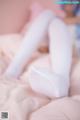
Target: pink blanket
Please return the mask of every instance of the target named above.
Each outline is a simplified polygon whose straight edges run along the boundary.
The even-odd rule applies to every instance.
[[[58,100],[50,100],[47,98],[41,95],[39,95],[35,93],[30,89],[27,79],[27,75],[28,75],[27,71],[27,67],[25,67],[25,69],[23,73],[21,75],[19,79],[20,80],[17,80],[13,78],[8,78],[5,76],[3,74],[7,67],[10,63],[12,59],[17,51],[17,49],[20,45],[21,36],[19,35],[13,35],[11,36],[1,36],[0,43],[0,111],[7,112],[9,113],[9,120],[80,120],[80,86],[80,77],[79,73],[80,69],[80,61],[77,66],[75,64],[76,68],[72,69],[71,77],[71,81],[70,96],[74,96],[72,97],[70,97],[62,98]],[[42,56],[42,54],[38,52],[36,52],[33,56],[30,62],[30,63],[34,61],[36,59]],[[47,60],[45,64],[44,60],[42,66],[46,67],[46,68],[50,66],[47,66]],[[40,66],[38,63],[38,67]],[[76,61],[78,61],[77,59]],[[2,41],[3,40],[5,41]],[[73,65],[74,67],[74,64]]]

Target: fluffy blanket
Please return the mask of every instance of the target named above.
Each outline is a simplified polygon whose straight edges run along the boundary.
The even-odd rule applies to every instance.
[[[79,64],[77,59],[74,60],[73,66],[75,67],[71,68],[73,69],[71,73],[71,80],[70,95],[69,97],[57,99],[50,100],[50,99],[46,97],[33,92],[30,88],[27,78],[28,73],[27,72],[27,68],[26,66],[19,79],[11,78],[8,77],[3,74],[12,60],[20,45],[21,37],[20,35],[7,35],[5,36],[1,36],[0,39],[0,115],[2,111],[3,112],[8,112],[9,118],[9,120],[80,120],[80,81],[80,77],[79,73],[80,69],[80,61]],[[35,55],[33,55],[31,60],[30,63],[34,61],[36,59],[42,56],[42,54],[38,52],[36,52]],[[77,66],[76,64],[77,62]],[[75,65],[74,64],[75,62]]]

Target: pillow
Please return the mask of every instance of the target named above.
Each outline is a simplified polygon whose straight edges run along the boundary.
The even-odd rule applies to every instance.
[[[21,30],[25,23],[28,19],[29,14],[28,5],[29,7],[29,2],[26,0],[9,0],[5,1],[0,1],[0,34],[4,34],[13,33],[19,32]]]

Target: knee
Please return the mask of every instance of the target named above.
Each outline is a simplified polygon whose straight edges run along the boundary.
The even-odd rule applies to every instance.
[[[48,20],[48,19],[53,20],[55,16],[54,12],[50,10],[45,10],[40,14],[39,18],[43,18],[44,21],[45,19]]]
[[[66,25],[63,21],[64,20],[58,19],[60,18],[54,17],[56,18],[52,20],[49,26],[49,33],[52,31],[54,34],[56,30],[57,31],[57,29],[60,30],[64,29],[65,31]],[[57,33],[57,34],[58,34],[59,33]]]

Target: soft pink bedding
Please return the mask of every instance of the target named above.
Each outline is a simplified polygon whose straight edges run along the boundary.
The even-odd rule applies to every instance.
[[[9,113],[9,120],[80,120],[80,81],[80,77],[79,73],[80,69],[80,61],[79,63],[77,62],[78,66],[77,64],[76,69],[75,66],[71,73],[71,81],[70,96],[73,96],[71,97],[61,98],[58,100],[51,100],[41,95],[39,95],[35,93],[29,88],[29,84],[27,80],[27,74],[28,76],[27,67],[25,67],[25,69],[23,73],[21,75],[19,79],[20,80],[17,80],[13,78],[9,78],[3,75],[3,74],[7,67],[10,63],[12,59],[17,51],[20,45],[21,37],[20,35],[13,35],[11,36],[5,36],[1,37],[0,42],[0,81],[0,111],[8,111]],[[32,62],[36,59],[42,56],[42,54],[38,52],[36,52],[33,56],[30,62],[30,63]],[[42,64],[38,64],[37,66],[39,67],[43,66],[47,68],[51,67],[47,63],[49,60],[48,56],[47,58],[47,62],[43,61]],[[3,38],[3,42],[2,40]],[[11,39],[11,43],[10,41]],[[77,59],[76,61],[78,61]]]
[[[67,98],[63,98],[58,100],[53,101],[47,105],[38,110],[32,114],[31,119],[32,120],[37,120],[38,117],[38,120],[80,120],[80,101],[76,99],[72,98],[65,97]]]
[[[43,99],[39,97],[36,98],[33,94],[32,96],[32,92],[30,90],[29,92],[28,85],[23,82],[13,79],[9,78],[11,79],[7,78],[9,79],[5,78],[0,78],[0,112],[2,111],[6,112],[6,110],[9,114],[9,120],[28,120],[28,115],[34,110],[39,107],[46,102],[48,101],[44,98]],[[39,98],[41,105],[39,105],[37,101]]]

